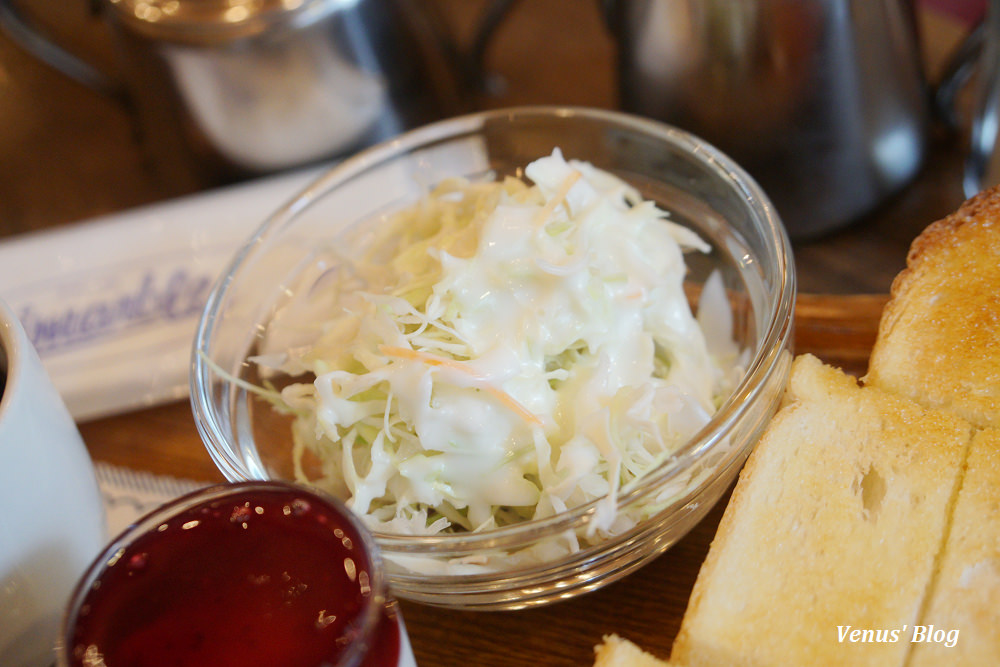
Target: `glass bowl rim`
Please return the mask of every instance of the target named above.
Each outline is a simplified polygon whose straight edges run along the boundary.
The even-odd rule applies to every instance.
[[[758,336],[759,345],[740,383],[703,428],[662,463],[649,471],[630,490],[619,493],[616,504],[618,511],[644,497],[700,461],[715,448],[754,406],[773,374],[780,371],[781,352],[790,346],[796,285],[790,241],[778,215],[766,194],[745,170],[717,148],[683,129],[624,112],[583,107],[538,105],[482,111],[449,118],[411,130],[392,139],[366,149],[329,168],[265,220],[232,258],[213,288],[198,323],[192,351],[190,392],[197,428],[219,470],[232,482],[258,480],[232,452],[232,444],[213,417],[211,389],[215,369],[205,359],[219,315],[233,282],[233,278],[253,251],[294,220],[299,212],[330,191],[373,168],[440,141],[473,135],[492,122],[537,118],[579,118],[624,128],[652,137],[689,154],[716,173],[727,186],[740,194],[760,231],[773,248],[777,265],[773,267],[778,283],[769,291],[772,301],[762,320],[764,325]],[[383,553],[418,554],[444,549],[453,554],[513,548],[540,538],[587,525],[603,497],[547,517],[473,533],[453,533],[429,536],[393,534],[371,531]],[[695,494],[714,477],[710,475],[681,495],[681,501]],[[732,449],[735,456],[751,443]]]

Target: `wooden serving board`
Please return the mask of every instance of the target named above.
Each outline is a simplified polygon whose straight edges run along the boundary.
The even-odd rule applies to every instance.
[[[667,657],[683,616],[692,587],[727,502],[727,495],[687,537],[645,568],[594,593],[541,608],[508,612],[473,612],[433,608],[403,601],[403,613],[418,663],[423,667],[448,667],[585,666],[593,663],[592,648],[605,633],[616,632],[661,657]],[[79,424],[93,459],[159,474],[213,482],[223,481],[200,441],[188,403],[183,401]],[[855,376],[864,375],[886,297],[882,295],[827,296],[800,294],[796,307],[795,352],[813,354]]]
[[[831,296],[806,294],[798,296],[796,308],[795,354],[810,353],[856,377],[860,377],[866,372],[870,352],[874,344],[882,311],[888,299],[885,295],[863,295]]]

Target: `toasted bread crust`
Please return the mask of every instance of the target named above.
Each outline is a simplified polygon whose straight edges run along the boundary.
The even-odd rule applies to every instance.
[[[661,660],[646,652],[630,641],[615,634],[603,636],[602,643],[594,647],[595,657],[594,667],[671,667],[672,663]]]
[[[1000,345],[1000,187],[983,192],[962,205],[955,213],[930,225],[911,245],[906,267],[893,282],[890,300],[883,313],[876,342],[864,382],[910,398],[926,406],[950,409],[977,426],[1000,426],[1000,355],[995,351]]]

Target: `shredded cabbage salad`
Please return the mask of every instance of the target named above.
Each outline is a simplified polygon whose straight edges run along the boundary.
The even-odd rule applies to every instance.
[[[721,280],[705,287],[716,296],[716,307],[696,319],[684,291],[685,251],[709,251],[706,243],[619,179],[582,161],[567,161],[558,149],[524,168],[525,178],[483,183],[449,179],[417,204],[380,222],[365,248],[341,248],[341,258],[311,284],[309,298],[334,316],[313,320],[298,311],[274,318],[256,362],[263,370],[316,379],[287,385],[271,400],[293,416],[294,462],[297,477],[341,497],[376,532],[419,535],[484,530],[550,515],[601,498],[589,530],[607,534],[627,529],[641,518],[616,510],[616,494],[666,458],[705,424],[741,375]]]

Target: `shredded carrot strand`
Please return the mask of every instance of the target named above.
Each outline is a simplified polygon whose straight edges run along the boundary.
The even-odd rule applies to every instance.
[[[563,203],[569,192],[575,183],[582,178],[582,174],[578,171],[574,170],[561,184],[559,188],[554,195],[537,214],[537,219],[539,223],[547,220],[559,205]]]
[[[541,419],[531,412],[510,395],[499,388],[487,382],[471,368],[459,361],[435,356],[407,348],[385,345],[379,345],[378,350],[387,356],[410,360],[419,361],[429,366],[447,367],[469,375],[481,381],[481,387],[489,392],[526,421],[538,425],[542,425]]]

